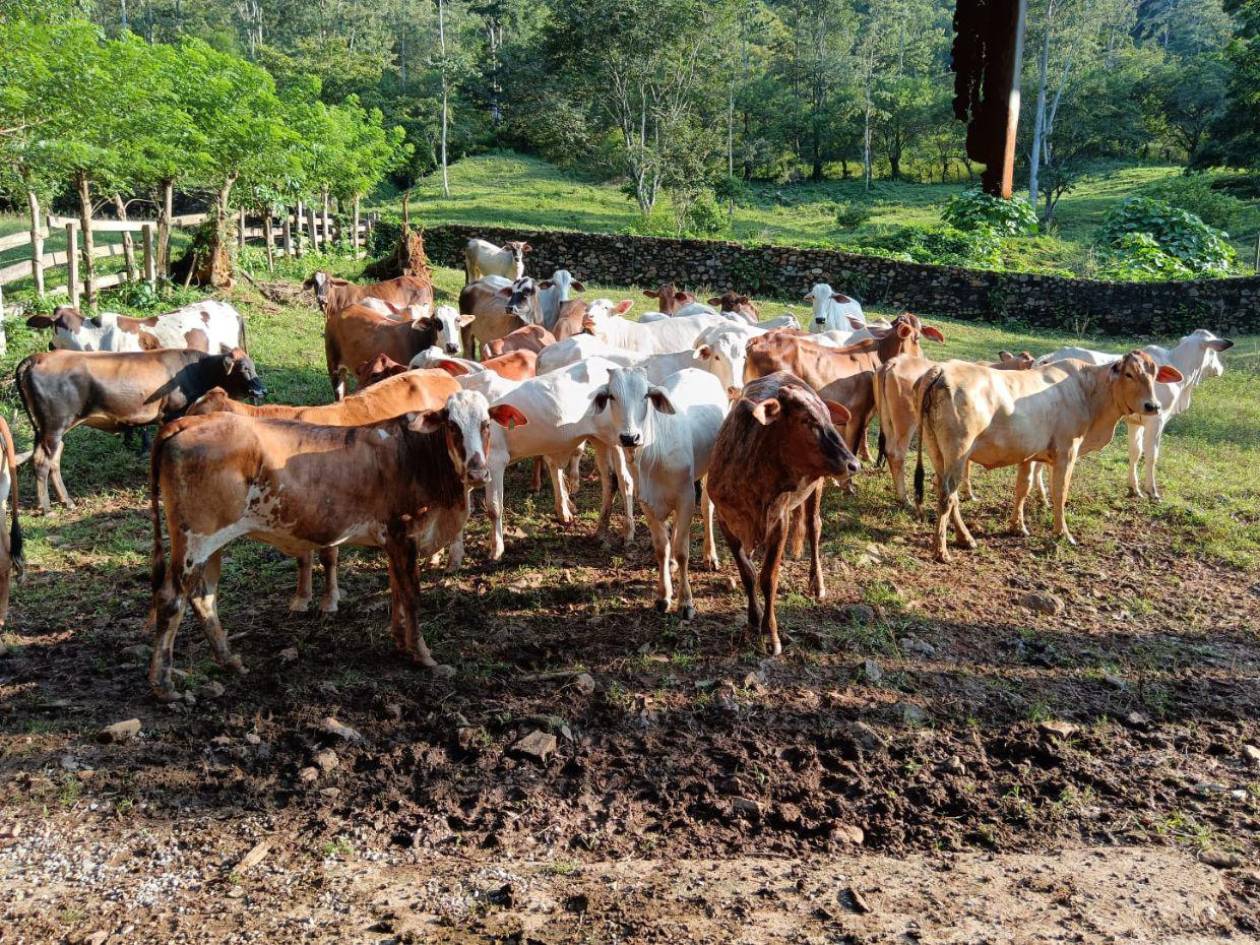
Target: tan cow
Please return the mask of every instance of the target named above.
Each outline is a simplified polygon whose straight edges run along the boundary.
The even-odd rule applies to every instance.
[[[990,468],[1019,466],[1010,528],[1017,534],[1028,535],[1023,509],[1032,483],[1034,461],[1053,465],[1052,499],[1055,536],[1075,544],[1065,520],[1065,508],[1075,462],[1080,455],[1098,450],[1111,441],[1120,418],[1129,415],[1154,415],[1160,409],[1154,384],[1181,381],[1181,373],[1169,365],[1158,365],[1148,354],[1136,349],[1112,364],[1092,365],[1070,360],[1020,371],[1004,371],[964,361],[949,361],[919,378],[921,443],[915,476],[916,502],[923,504],[923,448],[929,452],[938,480],[938,517],[935,547],[936,559],[948,562],[947,533],[951,518],[962,545],[972,549],[977,544],[962,520],[958,491],[968,461]]]
[[[148,680],[157,699],[167,701],[181,697],[172,687],[173,644],[187,603],[191,600],[219,664],[243,675],[241,659],[231,652],[217,613],[217,589],[223,548],[239,537],[252,537],[294,555],[343,544],[385,548],[389,562],[393,635],[397,646],[417,664],[438,670],[420,632],[419,564],[458,537],[469,515],[467,489],[487,482],[490,422],[525,424],[518,409],[501,405],[490,409],[482,394],[460,390],[438,412],[406,415],[380,424],[343,428],[224,414],[183,418],[163,428],[153,447],[150,477],[153,551],[151,619],[157,632]],[[169,563],[162,544],[163,511],[171,544]]]
[[[453,346],[457,342],[445,337],[441,321],[435,317],[406,322],[384,316],[360,304],[353,304],[338,313],[325,316],[325,344],[327,369],[335,398],[339,400],[345,396],[347,378],[361,365],[383,354],[396,362],[406,364],[418,353],[442,341]]]
[[[513,351],[526,350],[537,353],[557,341],[556,336],[543,325],[523,325],[503,337],[488,342],[482,347],[485,356],[493,358]]]
[[[414,276],[402,276],[379,283],[360,285],[333,276],[325,271],[317,271],[303,283],[303,288],[314,290],[318,305],[325,316],[334,315],[351,305],[369,298],[378,299],[402,308],[412,305],[428,306],[431,310],[434,300],[433,286],[430,280]]]

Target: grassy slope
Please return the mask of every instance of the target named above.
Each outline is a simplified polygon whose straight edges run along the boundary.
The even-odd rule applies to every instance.
[[[569,229],[594,232],[623,232],[637,218],[634,206],[614,184],[594,184],[574,179],[544,161],[516,154],[492,154],[464,159],[450,168],[452,197],[442,198],[439,179],[431,175],[414,190],[412,208],[426,224],[456,223],[543,229]],[[744,203],[736,209],[727,238],[797,246],[837,240],[853,246],[897,226],[938,224],[941,206],[965,186],[877,182],[868,196],[859,181],[831,181],[820,184],[753,184]],[[1085,182],[1062,199],[1053,233],[1023,242],[1019,253],[1025,268],[1046,267],[1080,271],[1087,263],[1092,235],[1108,208],[1145,185],[1180,172],[1177,167],[1122,167]],[[874,206],[871,218],[861,226],[842,230],[835,222],[834,202],[870,203]],[[1260,225],[1260,207],[1237,227],[1235,245],[1244,259],[1250,259],[1251,236]],[[669,218],[668,198],[663,198],[655,213],[663,225]],[[390,199],[384,206],[397,207],[397,200]]]

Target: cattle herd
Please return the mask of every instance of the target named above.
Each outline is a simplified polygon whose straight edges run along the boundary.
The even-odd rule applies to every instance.
[[[976,545],[961,516],[960,493],[968,493],[970,466],[1018,466],[1011,529],[1027,535],[1024,507],[1034,484],[1053,510],[1053,534],[1071,543],[1065,509],[1074,463],[1110,441],[1120,420],[1128,425],[1131,491],[1157,497],[1156,463],[1165,422],[1189,407],[1194,387],[1224,370],[1218,355],[1233,343],[1200,329],[1171,349],[1151,346],[1119,356],[1070,347],[1038,358],[1002,352],[994,363],[925,359],[920,341],[944,342],[942,331],[907,312],[889,321],[867,321],[860,303],[819,283],[804,297],[814,306],[808,334],[791,315],[765,321],[749,298],[729,291],[704,303],[671,282],[645,292],[659,308],[635,321],[625,318],[632,302],[570,298],[584,287],[562,268],[540,281],[525,274],[526,242],[499,247],[474,239],[466,248],[466,282],[456,306],[436,305],[430,280],[406,276],[374,285],[354,285],[319,271],[308,282],[325,316],[326,363],[335,401],[321,406],[257,405],[266,392],[247,350],[244,319],[228,304],[209,300],[157,318],[91,317],[67,306],[27,324],[52,331],[51,345],[18,365],[15,384],[34,431],[33,450],[19,456],[1,420],[0,500],[9,500],[13,524],[0,552],[0,620],[7,609],[11,572],[23,566],[16,481],[18,465],[33,459],[40,511],[49,512],[48,479],[63,504],[74,507],[59,470],[65,432],[80,424],[119,432],[161,423],[150,453],[154,651],[148,679],[157,699],[179,699],[171,680],[174,637],[190,602],[220,665],[244,673],[216,613],[222,549],[240,537],[261,540],[298,560],[292,608],[304,611],[313,599],[313,559],[319,555],[325,578],[320,610],[338,609],[337,552],[342,544],[384,548],[387,557],[394,641],[413,661],[443,674],[421,635],[420,564],[446,554],[451,568],[461,564],[473,490],[483,489],[492,560],[504,555],[505,469],[514,461],[534,459],[535,490],[548,471],[557,520],[569,525],[585,446],[590,445],[602,487],[597,537],[609,538],[615,492],[623,505],[622,541],[634,539],[636,498],[656,551],[656,608],[688,618],[696,612],[689,577],[690,526],[699,505],[704,566],[719,568],[715,523],[730,550],[747,596],[749,626],[775,655],[781,651],[774,610],[786,544],[810,545],[810,593],[825,596],[821,551],[823,489],[830,480],[852,492],[861,460],[871,461],[868,425],[879,418],[878,461],[887,460],[898,500],[923,510],[925,451],[934,469],[939,493],[934,550],[945,561],[949,525],[966,548]],[[919,434],[912,503],[904,472],[916,430]],[[1040,474],[1051,467],[1050,497]]]

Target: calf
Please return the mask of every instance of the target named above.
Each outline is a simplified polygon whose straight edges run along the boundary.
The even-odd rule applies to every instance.
[[[459,316],[451,306],[440,306],[434,316],[403,323],[380,314],[359,304],[353,304],[336,314],[325,318],[325,344],[327,369],[335,398],[339,400],[345,396],[346,378],[357,367],[381,354],[398,363],[408,363],[419,352],[436,344],[448,351],[458,352]]]
[[[378,354],[375,358],[360,364],[355,370],[357,389],[361,391],[365,388],[386,379],[408,371],[409,367],[405,364],[401,364],[384,354]]]
[[[614,347],[589,334],[578,334],[547,347],[538,355],[537,370],[539,375],[547,374],[592,357],[599,357],[613,362],[620,366],[632,366],[642,361],[642,357],[637,353]]]
[[[708,299],[708,304],[721,313],[734,313],[739,315],[750,324],[756,324],[760,317],[759,310],[747,295],[742,295],[732,291],[727,291],[720,296]]]
[[[522,326],[505,336],[486,343],[483,347],[484,354],[493,357],[519,350],[531,351],[537,354],[547,347],[556,343],[557,339],[553,333],[541,325],[530,324]]]
[[[708,491],[717,511],[718,523],[736,562],[747,598],[749,631],[761,630],[773,655],[781,653],[775,609],[780,567],[787,538],[789,513],[804,503],[811,537],[811,590],[820,600],[825,594],[819,548],[821,536],[821,484],[826,477],[850,478],[860,467],[835,427],[850,420],[845,406],[825,401],[802,380],[782,371],[748,382],[720,429],[709,466]],[[759,578],[754,572],[751,556],[761,546],[766,548]],[[764,601],[764,611],[757,606],[757,581]]]
[[[961,543],[971,549],[977,544],[961,519],[958,489],[968,461],[990,468],[1018,465],[1011,530],[1027,536],[1023,507],[1033,480],[1033,462],[1053,464],[1054,535],[1074,544],[1065,519],[1066,500],[1075,463],[1080,455],[1098,450],[1110,442],[1120,418],[1130,415],[1155,415],[1160,411],[1155,384],[1181,381],[1181,372],[1169,365],[1158,365],[1146,352],[1132,351],[1114,363],[1094,366],[1073,360],[1017,371],[1002,371],[968,362],[950,361],[919,378],[921,443],[915,477],[916,501],[923,504],[923,449],[928,449],[938,480],[938,516],[935,551],[939,561],[949,561],[946,539],[951,517]]]
[[[643,295],[656,301],[657,305],[657,311],[667,316],[673,316],[683,307],[696,301],[696,296],[671,282],[660,284],[658,289],[643,290]]]
[[[303,283],[303,288],[314,290],[317,303],[325,316],[334,315],[353,304],[373,298],[402,307],[417,305],[432,307],[434,299],[433,285],[429,279],[413,276],[404,276],[378,283],[362,285],[351,283],[343,279],[335,278],[325,271],[317,271]]]
[[[43,515],[51,511],[48,490],[49,474],[61,502],[71,509],[75,507],[63,483],[60,466],[64,434],[80,424],[110,431],[168,421],[185,411],[195,400],[217,385],[235,396],[261,399],[266,394],[252,361],[240,348],[223,355],[171,349],[128,353],[41,352],[27,358],[16,368],[15,383],[34,432],[34,451],[19,458],[22,462],[33,456],[36,470],[38,502]]]
[[[860,329],[866,327],[866,320],[860,304],[857,300],[834,290],[827,283],[817,283],[804,297],[804,301],[811,302],[813,310],[810,322],[810,330],[815,333],[830,330],[843,330]]]
[[[533,249],[528,242],[510,241],[501,247],[482,239],[470,239],[466,245],[464,254],[465,260],[466,285],[473,283],[487,275],[499,276],[512,280],[520,279],[524,274],[524,255]]]
[[[77,307],[58,306],[51,317],[38,315],[27,318],[27,326],[37,329],[51,328],[53,332],[52,348],[75,351],[134,352],[166,348],[185,349],[217,354],[237,348],[245,349],[245,329],[243,317],[229,303],[208,299],[165,314],[143,318],[132,318],[109,312],[86,319]]]
[[[680,590],[678,609],[684,620],[693,618],[695,610],[689,575],[690,525],[696,506],[695,484],[705,479],[718,431],[730,405],[725,386],[712,375],[690,368],[674,374],[657,386],[640,367],[611,370],[607,384],[597,390],[592,409],[596,417],[596,436],[607,446],[625,449],[633,474],[633,482],[652,537],[658,569],[657,609],[665,613],[674,608],[670,559],[677,565]],[[716,571],[718,563],[713,537],[712,504],[705,490],[701,492],[704,561]]]
[[[401,417],[368,427],[333,428],[290,421],[249,419],[229,414],[184,418],[162,429],[152,452],[150,483],[153,533],[152,619],[157,633],[148,678],[156,698],[167,702],[181,697],[172,687],[173,645],[187,602],[191,600],[219,664],[243,675],[241,659],[232,653],[217,613],[217,589],[223,548],[239,537],[250,536],[292,554],[344,544],[386,548],[389,564],[393,635],[397,646],[416,663],[438,670],[419,630],[420,600],[418,565],[458,537],[468,517],[467,489],[486,480],[490,421],[524,424],[525,418],[512,409],[491,409],[478,393],[458,392],[438,412]],[[163,512],[171,545],[169,564],[162,545]]]
[[[0,511],[7,502],[11,523],[8,531],[0,530],[0,626],[4,625],[7,619],[12,579],[16,575],[20,577],[24,570],[23,537],[19,517],[19,495],[17,473],[17,457],[10,430],[6,421],[0,416],[0,447],[4,454],[0,461]]]
[[[1161,499],[1155,476],[1163,432],[1169,420],[1189,409],[1194,391],[1203,380],[1222,376],[1224,368],[1219,355],[1233,346],[1233,341],[1217,337],[1205,329],[1199,329],[1183,338],[1171,349],[1149,344],[1142,349],[1161,365],[1171,365],[1183,376],[1183,381],[1157,385],[1156,392],[1161,409],[1156,415],[1134,415],[1125,418],[1128,435],[1129,459],[1129,488],[1132,496],[1143,497],[1143,489],[1139,482],[1138,469],[1145,457],[1145,494],[1155,500]],[[1037,360],[1039,364],[1052,363],[1069,358],[1076,358],[1094,364],[1114,363],[1120,356],[1081,348],[1065,348]],[[1038,469],[1036,474],[1043,494],[1042,470]]]
[[[589,305],[583,327],[596,338],[614,347],[636,352],[643,356],[681,351],[692,348],[700,334],[707,328],[726,322],[719,314],[704,314],[670,318],[648,323],[634,322],[622,317],[632,304],[628,299],[614,305],[609,299],[599,299]]]
[[[289,420],[324,426],[347,427],[374,424],[410,413],[422,413],[440,410],[461,387],[445,371],[417,370],[381,382],[332,404],[313,406],[270,405],[254,406],[233,401],[223,388],[212,389],[189,408],[186,415],[195,416],[224,412],[260,419]],[[320,555],[325,577],[325,592],[320,605],[321,612],[336,612],[339,598],[337,575],[338,553],[335,547],[321,549]],[[312,554],[308,551],[298,555],[298,587],[289,605],[291,610],[304,612],[309,606],[313,591]],[[451,564],[457,568],[462,558],[462,547],[452,549]]]

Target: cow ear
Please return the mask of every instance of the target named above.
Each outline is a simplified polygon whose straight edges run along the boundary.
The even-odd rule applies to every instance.
[[[713,356],[713,350],[711,346],[707,344],[694,348],[694,359],[699,360],[707,360]]]
[[[497,295],[506,298],[510,298],[513,293],[513,286],[506,286],[498,290]]]
[[[573,291],[582,292],[586,290],[582,282],[574,280],[570,283],[570,287]]]
[[[860,330],[867,327],[862,319],[856,317],[851,315],[846,316],[846,317],[852,329],[856,330]]]
[[[489,408],[489,415],[491,419],[510,430],[517,426],[522,426],[528,423],[527,418],[518,408],[510,404],[499,404]]]
[[[690,303],[695,301],[695,297],[693,293],[679,290],[675,296],[675,300],[682,303]]]
[[[1222,352],[1233,347],[1236,342],[1226,339],[1214,339],[1206,342],[1206,347],[1218,352]]]
[[[423,316],[411,320],[411,326],[413,330],[421,331],[431,329],[437,324],[436,319],[431,316]]]
[[[436,362],[434,366],[439,369],[444,370],[449,374],[454,377],[462,376],[470,373],[466,365],[450,360],[444,359]]]
[[[1178,383],[1184,380],[1182,373],[1176,368],[1171,365],[1160,365],[1155,377],[1156,382],[1163,383]]]
[[[532,246],[527,242],[522,244],[521,249],[521,253],[527,253],[532,251]]]
[[[936,326],[924,325],[921,329],[922,336],[939,343],[944,343],[945,339],[943,334]]]
[[[1013,360],[1015,359],[1015,355],[1011,352],[1006,350],[1001,350],[998,354],[998,360],[1003,362]]]
[[[27,319],[26,326],[36,329],[44,329],[52,327],[54,323],[52,319],[47,316],[41,315],[35,315]]]
[[[832,298],[836,303],[847,304],[852,302],[852,299],[842,293],[834,292],[833,291]]]
[[[739,387],[731,386],[726,389],[729,403],[733,404],[739,401],[742,396],[742,391]]]
[[[448,411],[444,408],[439,410],[430,412],[407,414],[407,426],[409,430],[416,433],[427,434],[437,432],[448,421]]]
[[[765,427],[781,418],[782,412],[782,403],[777,399],[770,399],[756,403],[752,411],[752,417]]]
[[[612,310],[613,314],[619,315],[623,315],[631,309],[633,305],[632,300],[626,299],[617,303]]]
[[[707,303],[711,306],[718,306],[722,304],[722,300],[719,296],[714,298],[710,298]]]
[[[647,397],[655,409],[662,414],[672,415],[676,414],[676,410],[667,392],[662,388],[654,386],[647,391]]]
[[[897,328],[897,333],[900,338],[905,339],[910,338],[914,333],[914,327],[906,322],[902,322]]]
[[[804,295],[802,300],[808,302],[812,302],[814,298],[812,292]]]
[[[238,360],[230,353],[222,356],[223,367],[225,375],[231,375],[238,365]]]
[[[549,280],[543,280],[537,283],[538,287],[542,289],[549,289],[554,288],[555,284],[554,280],[547,279]]]
[[[461,313],[456,320],[456,323],[461,329],[474,321],[475,317],[474,313]]]
[[[642,290],[645,297],[652,298],[659,298],[659,292],[656,290]]]
[[[834,425],[839,426],[847,424],[852,418],[851,412],[845,405],[829,400],[824,400],[824,403],[827,408],[831,420]]]
[[[592,404],[592,413],[597,414],[602,413],[606,407],[610,398],[609,387],[605,384],[595,392]]]

